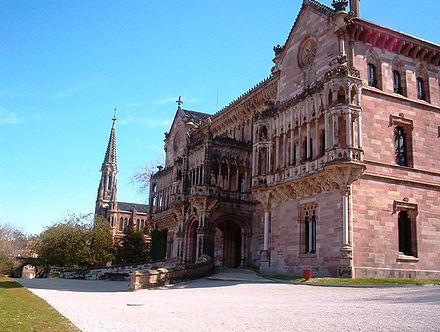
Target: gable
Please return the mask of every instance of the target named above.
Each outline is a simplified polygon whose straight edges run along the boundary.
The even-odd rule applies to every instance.
[[[305,86],[321,78],[330,68],[329,62],[338,55],[338,40],[335,32],[335,26],[331,18],[330,9],[324,6],[325,11],[320,11],[309,5],[303,5],[295,23],[290,33],[279,59],[278,67],[280,71],[280,79],[278,93],[278,100],[283,101],[289,99],[302,92]]]

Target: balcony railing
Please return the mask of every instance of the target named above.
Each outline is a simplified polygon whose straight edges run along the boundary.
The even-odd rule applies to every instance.
[[[291,165],[279,170],[267,174],[254,176],[252,182],[253,187],[264,185],[271,185],[279,182],[293,179],[297,179],[310,174],[322,171],[327,163],[345,162],[349,161],[358,162],[362,162],[364,153],[362,149],[354,148],[342,148],[336,147],[326,151],[326,152],[323,156],[313,160],[304,162],[296,165]]]

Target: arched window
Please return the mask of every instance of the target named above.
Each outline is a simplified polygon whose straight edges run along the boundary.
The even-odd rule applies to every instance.
[[[421,100],[426,100],[426,96],[425,85],[424,79],[423,79],[419,77],[416,81],[417,87],[417,98]]]
[[[368,76],[368,85],[372,87],[378,87],[377,84],[377,74],[376,67],[374,64],[370,63],[369,62],[367,66]]]
[[[350,98],[350,102],[352,105],[356,105],[358,104],[357,97],[357,90],[355,86],[353,86],[351,90]]]
[[[119,222],[119,226],[118,228],[119,232],[122,232],[124,228],[124,222],[122,217],[121,217]]]
[[[401,75],[399,71],[395,70],[393,72],[393,89],[394,93],[401,94],[403,94],[402,84]]]
[[[330,107],[333,103],[333,95],[331,90],[329,90],[328,97],[328,106]]]
[[[337,96],[338,104],[344,104],[346,101],[345,90],[342,86],[338,88]]]

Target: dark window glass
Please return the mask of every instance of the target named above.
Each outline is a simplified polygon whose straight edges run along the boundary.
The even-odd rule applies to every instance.
[[[418,99],[422,100],[426,100],[426,97],[424,84],[424,80],[420,78],[417,78],[416,85],[417,83],[417,95]]]
[[[399,244],[399,252],[400,252],[406,255],[413,255],[411,247],[411,225],[409,217],[407,211],[401,211],[399,214],[398,222]]]
[[[297,164],[296,155],[297,151],[296,150],[296,144],[294,144],[293,147],[293,156],[292,161],[293,159],[293,164],[295,165]]]
[[[309,143],[310,147],[310,158],[309,158],[310,160],[313,159],[313,140],[314,139],[310,138],[310,145]]]
[[[368,85],[373,87],[377,87],[377,83],[376,68],[373,64],[368,64]]]
[[[312,215],[311,223],[310,228],[310,238],[311,242],[310,249],[310,253],[315,253],[316,251],[316,219],[315,215]]]
[[[396,163],[401,166],[407,166],[407,150],[405,132],[403,128],[399,126],[395,128],[395,138],[394,136],[395,151]]]
[[[307,140],[304,140],[303,145],[303,160],[307,160]]]
[[[305,248],[304,252],[306,253],[309,253],[310,249],[309,244],[310,229],[309,218],[307,215],[305,218],[305,224],[304,241]]]
[[[323,131],[321,134],[321,138],[320,153],[322,157],[325,153],[325,134]]]
[[[393,76],[394,92],[400,94],[402,94],[402,90],[401,77],[400,73],[397,71],[393,71]]]

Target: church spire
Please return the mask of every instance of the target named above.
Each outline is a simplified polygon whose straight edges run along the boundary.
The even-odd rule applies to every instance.
[[[117,169],[116,148],[116,136],[115,123],[117,119],[116,116],[116,107],[114,110],[114,115],[112,119],[112,125],[106,152],[103,163],[102,162],[101,172],[106,166],[107,165],[111,165],[115,167],[115,169]]]
[[[107,217],[107,211],[117,210],[117,169],[116,146],[116,134],[115,123],[117,119],[116,116],[116,108],[115,108],[112,120],[112,125],[104,159],[101,168],[101,178],[98,189],[96,205],[95,210],[95,214]]]

